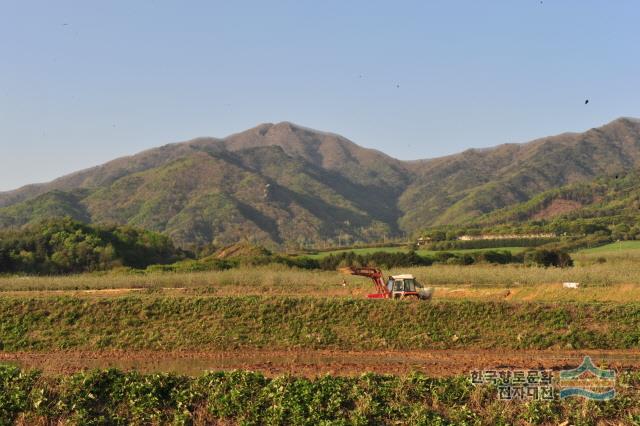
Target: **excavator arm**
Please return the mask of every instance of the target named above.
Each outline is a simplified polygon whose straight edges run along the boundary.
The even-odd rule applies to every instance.
[[[377,268],[365,267],[346,267],[339,270],[339,271],[344,274],[361,276],[371,278],[376,288],[376,293],[370,294],[366,297],[371,298],[390,298],[391,294],[386,286],[383,275],[381,270]]]

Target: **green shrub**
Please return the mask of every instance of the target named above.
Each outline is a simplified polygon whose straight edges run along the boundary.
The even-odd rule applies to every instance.
[[[102,226],[86,225],[68,218],[43,221],[20,229],[0,233],[0,273],[63,274],[105,270],[120,266],[143,268],[152,264],[166,264],[174,262],[185,257],[184,253],[175,247],[167,236],[126,226]]]
[[[573,266],[573,261],[568,253],[558,250],[537,249],[526,253],[525,256],[525,264],[529,265],[549,267],[549,266],[562,267],[569,267]]]

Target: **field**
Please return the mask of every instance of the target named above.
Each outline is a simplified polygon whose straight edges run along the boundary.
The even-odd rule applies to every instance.
[[[60,378],[42,378],[36,373],[24,373],[14,368],[0,368],[0,378],[7,401],[1,413],[4,420],[26,424],[58,423],[89,424],[286,424],[305,425],[328,424],[422,424],[426,425],[467,424],[587,424],[606,422],[610,424],[633,423],[639,421],[638,394],[633,391],[639,383],[639,375],[627,374],[619,378],[623,388],[614,400],[599,403],[579,400],[560,401],[537,401],[530,403],[507,403],[496,398],[494,388],[475,387],[462,377],[431,378],[415,373],[402,377],[365,374],[358,377],[338,377],[326,376],[315,379],[287,377],[267,378],[258,373],[237,371],[228,373],[209,373],[195,377],[166,374],[141,375],[135,372],[125,373],[115,370],[80,373]]]
[[[378,252],[385,252],[389,253],[402,252],[407,252],[409,251],[408,247],[396,246],[390,246],[388,247],[375,247],[363,248],[345,249],[320,252],[307,256],[316,259],[320,259],[333,254],[337,254],[345,252],[352,252],[363,255]],[[496,248],[466,249],[458,249],[446,250],[447,252],[459,254],[487,251],[494,251],[498,250],[503,251],[509,251],[514,254],[524,251],[527,247],[500,247]],[[422,256],[427,256],[437,254],[438,251],[422,249],[417,249],[416,253]]]
[[[640,250],[640,241],[620,241],[593,248],[586,249],[581,251],[582,254],[595,254],[593,253],[603,254],[601,253],[607,254],[625,252],[625,254],[633,255],[634,250]],[[629,253],[630,250],[632,253]]]
[[[24,291],[30,291],[29,295],[46,295],[53,291],[68,291],[75,295],[112,296],[134,291],[158,292],[171,290],[189,295],[234,296],[258,295],[263,296],[282,295],[320,297],[361,297],[372,290],[371,282],[367,279],[345,275],[332,271],[299,270],[277,265],[257,267],[247,267],[219,271],[184,273],[110,273],[86,274],[56,277],[12,276],[0,277],[0,292],[6,296],[14,294],[25,296]],[[419,282],[426,285],[440,287],[503,288],[514,289],[536,286],[535,291],[555,288],[563,282],[579,282],[586,288],[594,287],[626,285],[628,291],[640,284],[640,251],[608,255],[602,263],[600,255],[582,254],[573,255],[577,265],[572,268],[527,267],[516,264],[499,265],[483,264],[467,266],[445,265],[435,265],[428,267],[413,267],[384,271],[390,274],[413,273]],[[615,296],[611,292],[597,291],[602,301]],[[578,298],[584,291],[569,293]],[[90,290],[106,290],[100,292]]]
[[[279,265],[196,273],[143,273],[118,272],[57,277],[0,276],[0,364],[0,423],[85,423],[90,419],[102,419],[96,423],[259,424],[511,424],[636,424],[640,419],[640,377],[636,372],[640,364],[640,254],[629,248],[622,253],[584,251],[575,255],[576,267],[565,269],[483,264],[468,266],[440,265],[391,271],[413,273],[420,282],[435,288],[433,301],[370,301],[364,297],[374,287],[367,279],[330,272],[296,270]],[[549,369],[555,371],[577,367],[587,354],[600,366],[617,370],[616,399],[603,403],[576,398],[548,401],[501,401],[494,386],[473,386],[468,379],[472,369]],[[563,281],[581,282],[579,289],[563,289]]]

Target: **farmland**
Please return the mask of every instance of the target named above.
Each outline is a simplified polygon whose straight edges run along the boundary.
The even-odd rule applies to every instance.
[[[636,373],[620,373],[616,399],[602,403],[582,400],[505,402],[498,399],[495,387],[473,387],[468,380],[470,370],[495,367],[560,369],[580,364],[583,355],[591,355],[602,366],[630,372],[640,367],[640,304],[600,303],[437,301],[426,303],[407,301],[379,302],[353,298],[241,296],[180,296],[156,292],[110,297],[31,296],[28,290],[22,297],[14,296],[1,299],[0,340],[2,344],[0,375],[2,420],[34,423],[63,421],[82,424],[97,418],[108,424],[149,423],[208,424],[223,421],[254,424],[276,423],[316,424],[319,420],[354,424],[461,424],[502,424],[525,420],[531,424],[557,423],[568,419],[578,424],[596,424],[604,419],[630,423],[637,421],[640,379]]]
[[[616,399],[602,403],[578,400],[562,402],[553,401],[507,404],[497,399],[492,388],[473,387],[464,377],[431,378],[415,373],[402,377],[365,374],[358,377],[325,377],[310,379],[289,377],[267,378],[260,374],[251,372],[209,373],[195,377],[166,374],[141,375],[135,372],[125,373],[115,370],[80,373],[61,378],[42,378],[36,373],[23,374],[18,368],[0,368],[0,378],[7,403],[3,405],[2,418],[9,422],[17,421],[27,424],[64,421],[79,424],[95,423],[114,424],[205,424],[235,422],[246,424],[297,424],[304,425],[327,424],[511,424],[524,421],[531,424],[558,423],[567,419],[574,424],[593,424],[604,421],[635,422],[638,418],[638,395],[634,390],[640,382],[636,374],[623,375],[620,380],[624,387]]]
[[[362,2],[175,2],[101,2],[4,2],[3,51],[0,177],[0,426],[134,425],[235,426],[529,426],[597,426],[640,425],[640,125],[637,89],[640,2]]]
[[[309,255],[310,258],[317,259],[321,259],[332,254],[336,254],[348,252],[353,252],[357,254],[369,254],[379,252],[393,253],[400,252],[408,252],[409,248],[405,246],[389,246],[385,247],[375,247],[361,248],[345,249],[325,251],[320,252]],[[508,251],[514,254],[522,252],[527,248],[524,247],[500,247],[496,248],[464,249],[446,250],[449,252],[457,254],[461,254],[488,251]],[[423,249],[419,249],[415,252],[421,256],[429,256],[437,253],[439,251]]]
[[[334,271],[305,270],[278,265],[248,266],[219,271],[191,272],[146,272],[117,271],[51,277],[33,276],[0,276],[0,291],[7,295],[14,291],[51,291],[114,290],[159,291],[170,289],[179,289],[189,294],[204,294],[225,296],[260,295],[283,295],[321,297],[350,296],[359,297],[371,290],[371,283],[363,278],[341,275]],[[640,251],[628,251],[599,254],[580,252],[573,255],[576,266],[571,268],[548,268],[512,264],[498,265],[485,263],[467,266],[438,264],[427,267],[405,267],[385,271],[391,274],[406,272],[414,274],[420,283],[432,286],[456,286],[518,288],[523,286],[552,285],[568,281],[579,282],[588,287],[619,285],[640,285]],[[341,286],[344,279],[347,286]],[[609,297],[605,291],[602,297]]]
[[[620,241],[601,246],[582,250],[581,253],[585,254],[604,253],[615,253],[624,252],[628,254],[633,254],[633,252],[640,249],[640,241]],[[631,253],[627,252],[631,251]]]
[[[326,299],[242,297],[130,297],[90,300],[64,298],[6,299],[1,301],[2,316],[0,340],[5,351],[83,350],[122,349],[142,350],[235,349],[285,348],[356,350],[396,349],[403,350],[472,348],[537,349],[569,348],[584,349],[633,349],[640,343],[640,304],[483,302],[453,301],[426,303],[407,301],[377,304],[358,299],[331,300]]]
[[[150,272],[123,270],[52,277],[0,276],[0,358],[3,394],[13,396],[0,402],[2,419],[26,423],[65,421],[83,423],[90,418],[101,418],[103,423],[152,423],[205,424],[215,422],[282,423],[285,418],[303,425],[324,421],[351,424],[435,423],[454,424],[554,423],[596,424],[604,419],[633,424],[640,414],[637,370],[640,366],[640,265],[632,248],[621,253],[584,251],[573,255],[577,265],[571,268],[545,268],[511,264],[441,265],[395,269],[388,273],[410,272],[421,282],[435,288],[432,302],[365,300],[372,286],[367,279],[325,271],[296,269],[281,265],[249,266],[220,271],[191,272]],[[471,369],[499,367],[560,369],[579,365],[584,355],[589,355],[602,367],[615,368],[620,374],[617,398],[604,404],[579,399],[506,403],[497,399],[495,387],[472,387],[468,379]],[[581,282],[579,289],[563,289],[563,281]]]

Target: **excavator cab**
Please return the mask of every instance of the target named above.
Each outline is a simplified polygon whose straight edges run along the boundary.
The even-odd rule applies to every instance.
[[[415,276],[408,274],[401,274],[403,275],[390,276],[388,282],[388,288],[391,294],[391,297],[395,299],[409,297],[414,297],[419,298],[420,296],[416,289],[416,285]]]

